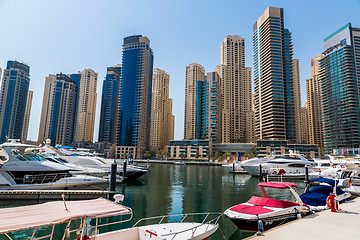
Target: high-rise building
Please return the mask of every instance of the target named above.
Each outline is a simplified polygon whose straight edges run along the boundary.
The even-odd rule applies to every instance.
[[[75,135],[75,142],[93,142],[96,109],[97,91],[96,93],[97,85],[97,80],[98,74],[91,69],[86,69],[79,73],[81,75],[79,88],[78,89],[78,99],[76,120]]]
[[[67,75],[61,73],[56,75],[50,75],[45,79],[45,83],[43,101],[38,140],[40,142],[50,139],[52,145],[69,145],[73,143],[75,121],[76,115],[76,110],[78,87],[78,83],[73,80]]]
[[[184,139],[190,140],[200,138],[201,132],[201,97],[202,85],[204,81],[205,77],[205,70],[203,66],[196,63],[191,63],[186,68],[185,91],[185,103],[184,126]]]
[[[235,35],[228,35],[223,41],[221,45],[221,65],[225,66],[222,78],[223,104],[223,115],[224,119],[223,136],[223,142],[245,142],[248,136],[253,134],[247,132],[247,115],[251,109],[251,68],[245,68],[245,39]]]
[[[311,78],[306,80],[307,97],[308,113],[308,121],[303,121],[304,124],[308,125],[309,133],[308,140],[310,144],[315,144],[322,149],[323,147],[323,129],[321,107],[321,100],[320,102],[321,97],[319,77],[320,70],[319,61],[322,57],[321,53],[320,55],[316,55],[316,56],[310,60],[310,66]]]
[[[321,91],[321,100],[324,135],[324,147],[328,152],[334,149],[345,148],[355,148],[360,146],[360,115],[359,102],[360,80],[360,28],[355,28],[349,23],[344,26],[326,38],[324,40],[324,49],[323,56],[320,60],[320,72],[319,76]]]
[[[256,136],[260,139],[285,139],[295,143],[296,138],[295,131],[294,91],[292,71],[292,62],[293,50],[290,31],[284,28],[283,8],[268,7],[253,26],[254,71],[255,93],[255,116]]]
[[[27,137],[28,133],[29,123],[31,111],[33,96],[33,91],[31,90],[29,90],[27,99],[27,103],[26,107],[24,123],[22,139],[23,142],[27,141]]]
[[[209,136],[205,137],[210,140],[211,143],[222,143],[222,107],[223,103],[222,102],[223,98],[222,93],[221,79],[217,72],[208,72],[206,78],[206,82],[208,86],[208,97],[204,104],[208,109],[207,129],[208,127],[207,134]]]
[[[301,102],[300,81],[299,59],[293,59],[292,62],[292,67],[293,85],[294,107],[295,127],[296,141],[297,143],[301,143],[303,138],[302,122],[303,122],[301,118]]]
[[[107,68],[107,73],[105,78],[103,82],[102,95],[101,106],[100,121],[98,139],[99,142],[104,142],[115,143],[116,139],[117,112],[118,107],[119,95],[119,89],[121,77],[121,65],[115,65],[117,66]]]
[[[118,146],[135,146],[137,150],[136,157],[142,157],[142,153],[146,150],[149,142],[150,128],[151,100],[151,93],[153,66],[153,53],[151,48],[149,39],[140,35],[136,35],[124,38],[123,48],[122,67],[120,89],[117,131],[117,139],[116,141]]]
[[[154,151],[158,151],[162,149],[166,145],[168,145],[170,140],[173,140],[174,131],[173,126],[174,115],[172,113],[172,99],[169,98],[169,82],[170,76],[164,71],[156,67],[153,72],[152,89],[152,100],[151,115],[150,138],[150,150]]]
[[[0,105],[0,143],[5,142],[7,138],[14,139],[22,139],[27,100],[30,80],[29,76],[30,68],[29,66],[23,63],[16,61],[8,61],[6,69],[4,71],[1,88]]]
[[[302,138],[300,142],[304,144],[309,144],[309,139],[310,127],[308,123],[310,121],[308,120],[309,116],[308,104],[307,101],[304,105],[304,107],[301,107],[301,112],[300,110],[301,118],[302,122],[303,120],[302,129],[302,134],[301,136]]]

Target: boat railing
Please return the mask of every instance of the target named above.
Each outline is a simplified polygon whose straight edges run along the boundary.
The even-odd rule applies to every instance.
[[[160,220],[156,223],[159,224],[163,223],[164,219],[170,219],[168,218],[178,217],[182,216],[180,223],[183,223],[188,216],[194,216],[192,217],[199,216],[203,216],[203,218],[200,224],[196,226],[177,232],[174,232],[162,235],[164,237],[173,235],[173,237],[169,239],[174,239],[177,235],[182,233],[191,231],[193,236],[198,228],[207,224],[206,231],[210,225],[211,224],[212,224],[216,225],[221,217],[223,216],[223,213],[217,212],[209,212],[207,213],[190,213],[184,214],[168,215],[152,217],[144,218],[141,219],[133,225],[133,227],[137,227],[140,223],[151,220],[159,219]],[[214,216],[210,219],[209,216]]]
[[[62,178],[66,177],[70,177],[73,175],[70,173],[51,173],[47,174],[42,174],[28,175],[24,175],[22,180],[22,184],[40,184],[52,182],[55,182]]]

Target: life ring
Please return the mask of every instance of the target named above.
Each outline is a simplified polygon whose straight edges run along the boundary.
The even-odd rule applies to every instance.
[[[336,168],[336,165],[332,165],[333,168]]]
[[[345,165],[341,164],[340,166],[341,168],[345,168]]]
[[[331,203],[330,196],[328,196],[326,200],[326,204],[328,208],[331,208]]]

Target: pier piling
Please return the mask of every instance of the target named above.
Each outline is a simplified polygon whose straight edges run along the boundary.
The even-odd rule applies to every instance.
[[[111,164],[110,181],[109,186],[109,190],[111,193],[109,195],[109,199],[112,200],[113,200],[114,194],[115,193],[116,181],[117,164],[115,160],[114,160],[112,164]]]

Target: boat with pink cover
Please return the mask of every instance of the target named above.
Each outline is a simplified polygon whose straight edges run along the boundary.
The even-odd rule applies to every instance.
[[[247,231],[258,231],[260,227],[258,226],[263,226],[264,230],[267,230],[271,228],[300,217],[309,214],[309,206],[305,205],[294,188],[298,188],[296,184],[287,182],[261,182],[258,184],[264,197],[253,196],[246,202],[229,208],[223,214],[230,219],[240,229]],[[278,200],[269,198],[265,188],[272,188],[289,190],[295,198],[296,202],[292,201]]]
[[[34,205],[18,207],[0,209],[0,239],[5,236],[8,239],[18,239],[17,233],[23,236],[24,232],[21,231],[27,230],[27,239],[33,240],[40,239],[64,239],[91,240],[167,240],[171,239],[176,240],[205,240],[212,236],[218,228],[218,221],[222,214],[218,213],[190,214],[183,214],[180,222],[174,222],[166,223],[165,221],[174,216],[165,216],[148,218],[140,220],[133,227],[119,230],[107,231],[110,229],[121,229],[117,224],[131,221],[133,214],[132,209],[102,198],[97,199],[80,201],[57,201]],[[203,215],[203,222],[186,222],[185,218],[189,219],[193,216]],[[54,228],[59,225],[62,226],[63,237],[54,236]],[[140,226],[140,223],[144,222],[148,223],[151,220],[158,220],[155,224]],[[59,232],[58,226],[56,231]]]

